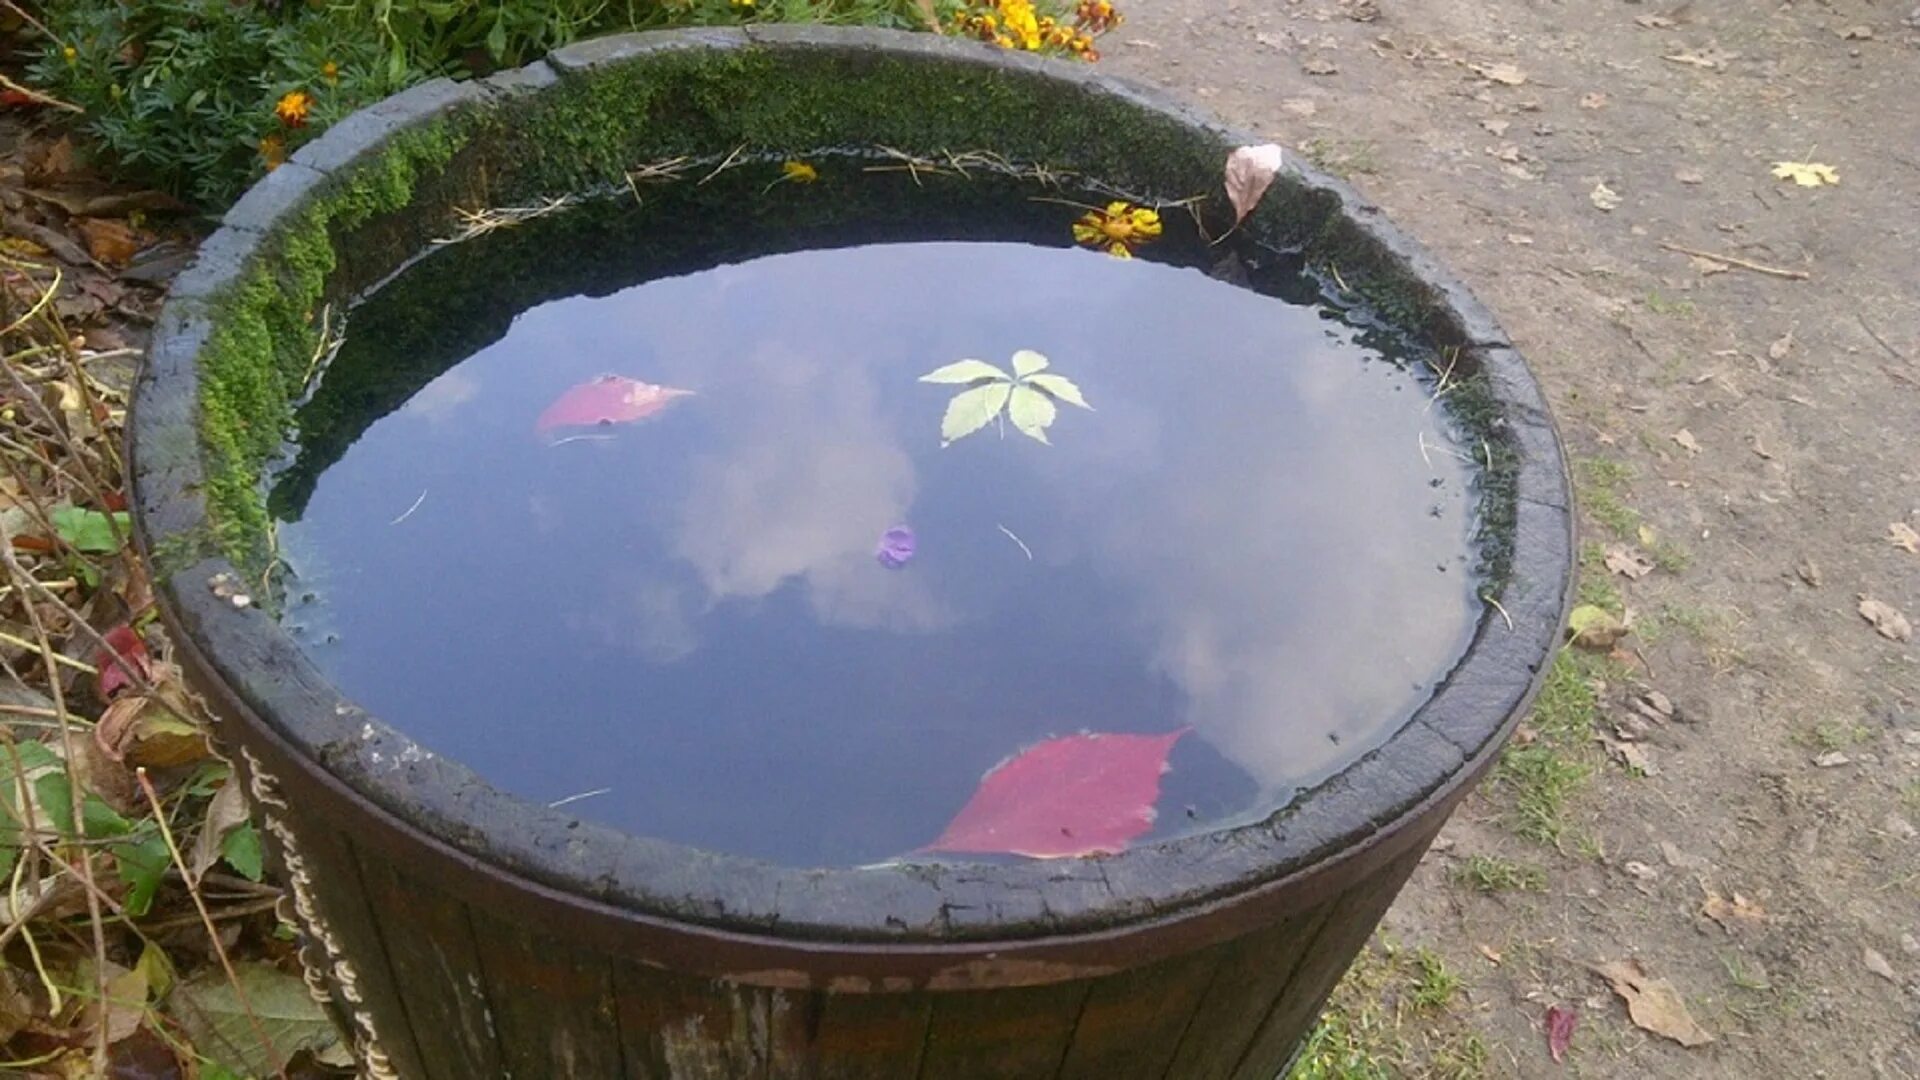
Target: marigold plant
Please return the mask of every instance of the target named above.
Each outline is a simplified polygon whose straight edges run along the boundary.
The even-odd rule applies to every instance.
[[[951,9],[945,21],[945,31],[953,35],[973,37],[1008,49],[1094,61],[1099,58],[1094,39],[1121,24],[1123,17],[1109,0],[1083,0],[1070,10],[1063,6],[1051,11],[1031,0],[964,0]]]

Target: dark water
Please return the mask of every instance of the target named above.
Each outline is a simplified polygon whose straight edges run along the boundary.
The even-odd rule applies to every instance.
[[[1172,835],[1268,811],[1375,745],[1409,715],[1463,650],[1473,622],[1472,478],[1430,388],[1330,311],[1224,284],[1196,270],[942,229],[946,238],[728,257],[708,268],[493,313],[506,329],[383,415],[325,416],[328,391],[349,402],[410,392],[376,386],[418,359],[422,341],[460,340],[466,326],[435,330],[436,312],[407,281],[488,256],[485,240],[437,253],[361,305],[303,427],[332,462],[303,459],[282,479],[280,543],[292,572],[286,622],[344,692],[434,750],[535,801],[577,798],[570,811],[639,833],[794,864],[860,864],[908,853],[937,837],[993,764],[1046,737],[1082,731],[1157,733],[1192,727],[1172,752],[1151,837]],[[1037,350],[1083,391],[1091,411],[1062,405],[1045,446],[1001,422],[942,448],[941,419],[957,387],[918,382],[920,374],[970,356],[1006,368],[1018,349]],[[536,433],[536,420],[565,391],[606,372],[694,392],[635,422]],[[897,570],[875,558],[883,533],[910,527],[914,552]]]

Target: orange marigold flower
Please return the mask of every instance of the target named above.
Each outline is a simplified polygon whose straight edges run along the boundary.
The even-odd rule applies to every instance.
[[[287,157],[287,152],[284,140],[277,134],[270,134],[260,140],[257,146],[267,172],[271,172],[284,163]]]
[[[1106,250],[1110,255],[1123,258],[1131,257],[1133,247],[1159,237],[1162,231],[1162,224],[1156,210],[1134,206],[1124,201],[1112,201],[1103,209],[1090,209],[1072,225],[1072,234],[1076,242]]]
[[[293,90],[282,96],[274,107],[275,114],[286,127],[294,128],[303,127],[312,108],[312,97],[303,90]]]

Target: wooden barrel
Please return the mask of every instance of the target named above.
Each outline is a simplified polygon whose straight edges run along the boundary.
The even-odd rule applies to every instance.
[[[629,35],[574,45],[530,66],[474,83],[429,82],[344,120],[267,177],[234,208],[169,295],[137,392],[131,438],[137,528],[179,657],[214,712],[292,893],[315,983],[331,995],[368,1075],[423,1080],[586,1078],[921,1078],[1270,1079],[1288,1063],[1330,992],[1463,792],[1483,773],[1536,690],[1568,605],[1572,552],[1568,485],[1553,423],[1529,371],[1486,311],[1345,185],[1303,167],[1287,171],[1244,227],[1306,260],[1453,359],[1454,411],[1484,445],[1490,603],[1467,652],[1427,704],[1383,745],[1264,822],[1098,857],[1012,864],[795,870],[618,832],[503,793],[341,697],[255,599],[272,554],[261,479],[334,311],[386,278],[452,224],[456,208],[516,205],[616,182],[642,163],[733,152],[798,155],[829,146],[880,146],[929,159],[979,149],[1171,199],[1217,189],[1228,150],[1251,142],[1149,92],[1070,66],[928,35],[789,27]],[[1223,198],[1204,208],[1222,231]]]

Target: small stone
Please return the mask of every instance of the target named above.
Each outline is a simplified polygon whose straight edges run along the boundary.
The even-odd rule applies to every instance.
[[[1889,812],[1883,820],[1882,827],[1889,835],[1901,840],[1912,840],[1916,835],[1916,829],[1914,825],[1897,813]]]
[[[1813,763],[1816,767],[1825,768],[1834,768],[1849,765],[1852,760],[1847,754],[1837,751],[1832,751],[1822,754],[1813,759]]]

